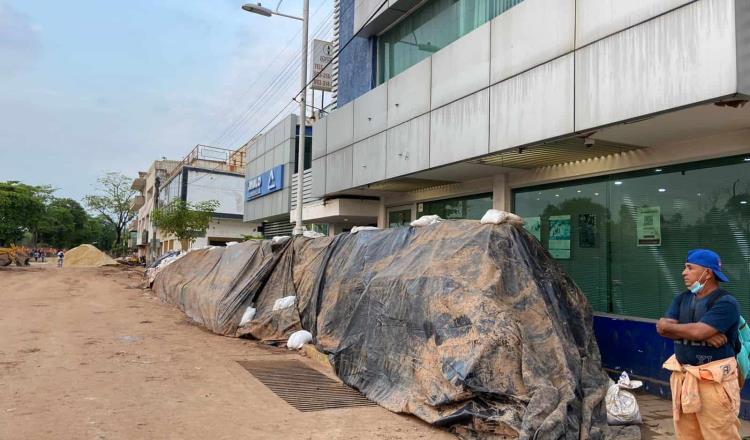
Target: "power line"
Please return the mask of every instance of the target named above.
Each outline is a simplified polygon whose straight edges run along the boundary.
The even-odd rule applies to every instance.
[[[309,86],[333,61],[339,57],[341,53],[359,34],[362,30],[380,11],[388,2],[388,0],[384,0],[379,6],[368,18],[359,30],[354,33],[348,40],[337,52],[325,66],[321,70],[318,74],[313,76],[313,78],[305,85]],[[296,102],[295,100],[297,96],[301,95],[302,91],[301,89],[293,98],[260,129],[250,138],[251,140],[255,138],[259,135],[285,111],[291,104]],[[304,130],[306,119],[306,115],[300,115],[301,120],[299,126],[301,127],[300,134],[304,134]],[[197,182],[201,178],[206,176],[204,175],[193,181],[193,183]],[[221,167],[221,164],[213,169],[214,172]]]
[[[295,72],[299,67],[301,62],[300,57],[294,57],[283,68],[281,72],[268,84],[262,93],[248,107],[239,118],[235,120],[231,127],[227,129],[220,139],[226,139],[230,138],[240,130],[246,121],[253,119],[258,115],[259,111],[270,101],[278,99],[278,95],[285,93],[291,85],[291,80]],[[317,38],[323,34],[328,32],[326,25],[333,14],[330,14],[314,33],[313,38]],[[235,135],[232,139],[236,138]]]
[[[300,28],[286,43],[283,49],[277,53],[277,54],[271,62],[267,64],[266,68],[261,72],[247,89],[240,101],[245,101],[249,96],[250,93],[257,83],[258,84],[263,77],[280,57],[289,49],[293,42],[298,38],[301,33],[302,29]],[[227,131],[235,125],[242,116],[228,125],[226,129],[210,144],[215,144],[225,135]],[[320,5],[313,13],[313,18],[316,17],[324,4],[322,1]],[[290,59],[298,58],[295,51],[295,56]]]

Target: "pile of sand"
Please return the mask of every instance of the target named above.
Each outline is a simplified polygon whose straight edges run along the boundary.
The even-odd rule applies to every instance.
[[[117,265],[118,263],[107,255],[99,250],[95,247],[89,244],[83,244],[66,252],[64,258],[64,266],[69,267],[94,267],[110,265]]]

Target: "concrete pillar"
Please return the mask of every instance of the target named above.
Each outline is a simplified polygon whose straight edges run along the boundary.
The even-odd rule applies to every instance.
[[[381,198],[378,212],[377,227],[383,229],[387,228],[388,224],[387,223],[387,210],[383,199]]]
[[[504,173],[493,176],[493,209],[505,211],[510,211],[511,207],[511,203],[510,190],[507,184],[507,175]]]

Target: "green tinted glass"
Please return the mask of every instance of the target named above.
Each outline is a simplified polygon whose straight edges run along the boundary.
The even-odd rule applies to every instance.
[[[523,0],[432,0],[421,7],[378,38],[379,84],[386,81],[436,52],[522,1]]]
[[[547,187],[519,190],[514,195],[515,213],[527,218],[527,225],[535,225],[538,217],[540,239],[586,294],[595,310],[642,317],[655,318],[662,316],[676,293],[685,290],[681,275],[687,251],[702,247],[714,250],[721,256],[724,271],[731,280],[723,286],[735,295],[741,304],[743,315],[749,316],[750,308],[750,161],[743,157],[730,158],[610,177],[597,181],[569,182],[554,188]],[[556,223],[564,222],[569,218],[571,230],[566,254],[565,240],[550,240],[550,228]]]
[[[487,210],[492,209],[492,193],[482,194],[456,198],[447,199],[423,203],[423,211],[417,216],[426,215],[437,215],[444,219],[472,219],[479,220],[485,214]]]

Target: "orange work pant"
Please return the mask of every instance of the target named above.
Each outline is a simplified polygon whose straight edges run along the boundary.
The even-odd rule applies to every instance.
[[[698,388],[700,396],[701,408],[697,413],[681,413],[679,419],[674,421],[676,439],[682,440],[740,440],[740,422],[738,418],[740,402],[740,388],[735,374],[720,383],[708,380],[698,380]],[[683,375],[688,373],[673,372],[670,381],[674,390],[675,381],[681,381]]]

